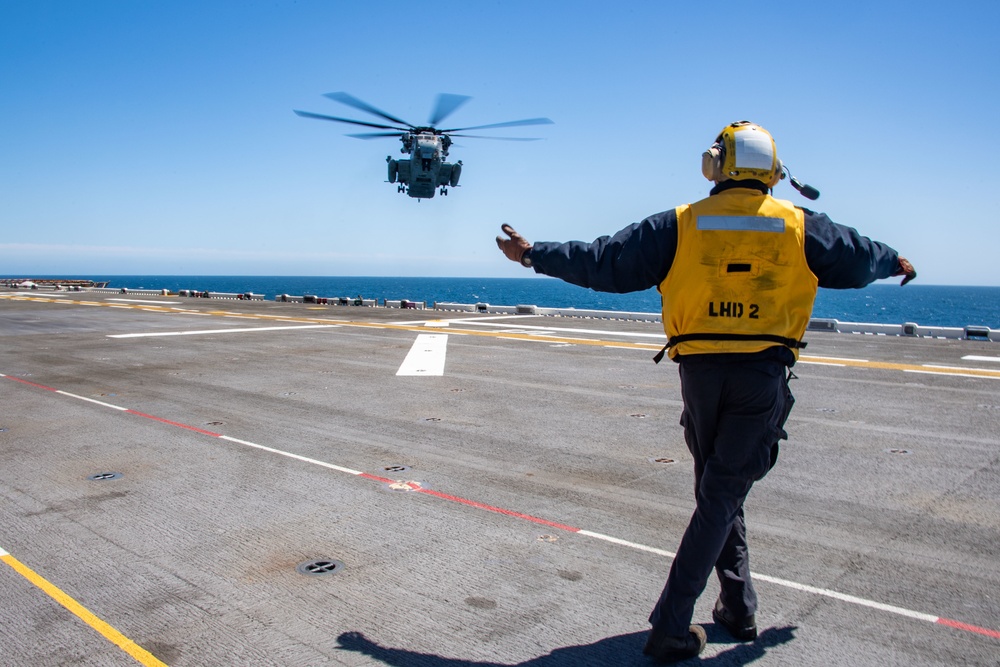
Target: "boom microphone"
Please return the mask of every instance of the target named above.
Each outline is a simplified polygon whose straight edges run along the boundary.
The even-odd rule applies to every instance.
[[[781,171],[780,178],[783,179],[787,176],[792,186],[803,196],[811,200],[817,200],[821,193],[815,188],[809,185],[802,183],[792,176],[790,171],[785,165],[781,164]]]
[[[793,177],[790,177],[790,184],[803,196],[811,200],[817,200],[821,193],[813,187],[807,184],[803,184]]]

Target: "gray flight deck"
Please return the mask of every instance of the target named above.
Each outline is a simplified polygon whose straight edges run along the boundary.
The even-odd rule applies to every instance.
[[[678,422],[681,406],[676,366],[650,360],[662,343],[661,325],[651,322],[84,292],[6,291],[0,300],[0,665],[392,665],[420,667],[650,665],[641,653],[652,609],[693,508],[691,463]],[[777,467],[752,492],[745,507],[760,605],[757,642],[738,644],[710,619],[718,586],[713,576],[694,613],[709,635],[708,647],[691,665],[1000,665],[1000,347],[996,342],[812,332],[791,386],[796,399]]]

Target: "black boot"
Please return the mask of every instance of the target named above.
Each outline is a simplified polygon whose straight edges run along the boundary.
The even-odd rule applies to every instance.
[[[655,628],[651,630],[646,644],[643,650],[644,654],[651,657],[658,662],[665,663],[675,662],[699,655],[706,645],[707,637],[703,628],[698,625],[691,625],[688,634],[682,637],[671,637],[658,632]]]
[[[753,641],[757,636],[757,631],[754,614],[740,618],[735,617],[723,604],[720,596],[717,601],[712,614],[716,623],[722,626],[735,638],[741,641]]]

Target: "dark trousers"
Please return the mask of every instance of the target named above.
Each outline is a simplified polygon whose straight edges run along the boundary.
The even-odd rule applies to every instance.
[[[649,618],[652,625],[669,636],[686,636],[696,600],[703,591],[713,568],[719,577],[723,604],[737,617],[756,613],[757,597],[751,579],[743,509],[743,503],[754,482],[763,478],[777,460],[779,439],[787,437],[782,428],[794,401],[788,389],[785,364],[769,360],[735,361],[716,360],[704,355],[681,360],[679,369],[684,407],[681,419],[688,447],[694,459],[696,509],[683,536],[663,591]]]

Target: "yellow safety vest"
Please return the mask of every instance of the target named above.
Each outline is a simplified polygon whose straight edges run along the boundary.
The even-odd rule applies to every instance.
[[[796,357],[810,317],[819,281],[805,262],[804,213],[789,201],[779,200],[752,189],[734,188],[689,205],[677,207],[678,240],[677,251],[670,270],[658,288],[662,296],[664,328],[668,338],[669,356],[709,353],[753,353],[778,345],[790,347]]]

